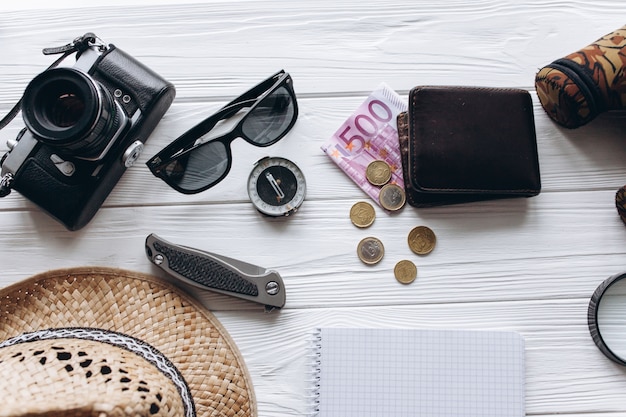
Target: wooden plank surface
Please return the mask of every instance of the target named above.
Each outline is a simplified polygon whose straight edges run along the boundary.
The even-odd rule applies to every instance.
[[[318,326],[355,326],[516,330],[526,338],[526,415],[626,416],[626,370],[605,358],[591,341],[586,322],[588,300],[600,281],[624,269],[626,230],[614,208],[614,192],[626,182],[626,117],[621,113],[606,114],[581,129],[567,130],[556,126],[544,113],[533,89],[534,75],[540,67],[579,48],[623,25],[626,3],[617,0],[556,2],[534,0],[424,1],[397,3],[386,1],[199,1],[180,4],[172,1],[93,1],[88,5],[68,0],[43,3],[34,0],[0,5],[0,114],[5,114],[21,95],[27,83],[53,60],[40,54],[43,47],[61,45],[89,30],[128,52],[175,84],[178,97],[147,143],[138,164],[129,169],[91,223],[78,232],[69,232],[16,192],[0,201],[0,287],[48,269],[85,265],[106,265],[159,274],[145,256],[143,243],[150,232],[172,241],[279,270],[287,287],[287,305],[282,311],[265,314],[256,305],[212,293],[196,294],[214,312],[234,338],[250,370],[261,416],[303,416],[308,409],[307,356],[312,332]],[[385,82],[405,98],[412,86],[429,84],[517,87],[532,91],[543,187],[539,197],[476,203],[419,210],[408,206],[392,216],[377,208],[376,222],[367,230],[355,229],[347,215],[352,204],[368,197],[323,154],[320,147],[380,82]],[[300,109],[299,121],[284,140],[266,149],[253,148],[240,140],[233,142],[233,167],[227,179],[211,190],[192,196],[180,195],[152,176],[144,164],[149,157],[232,98],[283,67],[293,76]],[[245,183],[254,162],[266,155],[289,157],[304,171],[308,185],[306,202],[294,216],[276,221],[261,217],[249,204]],[[426,257],[413,256],[405,241],[410,228],[422,224],[432,227],[438,238],[436,250]],[[371,234],[383,240],[387,254],[379,265],[365,266],[356,256],[357,241]],[[418,265],[418,278],[412,285],[401,285],[393,278],[393,266],[401,259],[411,259]],[[23,126],[19,119],[0,132],[0,152]]]

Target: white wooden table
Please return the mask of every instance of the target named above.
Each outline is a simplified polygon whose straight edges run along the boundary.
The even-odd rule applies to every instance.
[[[610,275],[626,270],[626,230],[614,208],[614,192],[626,182],[626,118],[616,114],[604,115],[585,127],[570,131],[559,128],[543,113],[533,89],[534,75],[541,66],[582,47],[624,24],[626,5],[622,0],[555,2],[540,0],[424,1],[290,1],[217,0],[182,4],[171,1],[91,1],[89,6],[68,0],[49,2],[24,0],[0,5],[0,113],[5,115],[21,95],[26,84],[53,60],[40,54],[43,47],[60,45],[89,31],[120,47],[176,85],[177,98],[149,140],[139,162],[124,175],[92,222],[80,231],[70,232],[16,192],[0,201],[0,283],[1,287],[48,269],[86,265],[106,265],[159,274],[144,254],[144,239],[150,233],[187,245],[279,270],[287,286],[287,303],[283,311],[266,314],[255,304],[215,294],[200,296],[236,340],[251,373],[261,416],[302,416],[307,410],[307,349],[312,331],[319,326],[352,326],[516,330],[526,338],[526,415],[626,416],[626,369],[607,360],[591,341],[586,320],[588,301],[596,286]],[[319,148],[379,83],[384,81],[405,98],[412,86],[424,84],[517,87],[532,91],[543,186],[540,196],[417,210],[408,206],[395,216],[378,209],[375,224],[365,231],[352,226],[348,215],[351,205],[368,197],[330,161]],[[151,175],[144,162],[180,134],[242,92],[282,68],[292,74],[300,108],[298,123],[285,139],[267,149],[255,148],[237,139],[233,144],[234,165],[227,179],[211,190],[191,196],[179,194]],[[306,201],[295,215],[282,221],[269,221],[258,214],[247,199],[246,180],[254,162],[266,155],[287,157],[303,169],[308,187]],[[412,254],[405,241],[410,228],[419,225],[431,226],[439,238],[435,252],[422,258]],[[379,265],[365,266],[356,256],[357,241],[370,234],[383,240],[387,254]],[[418,263],[418,279],[411,285],[400,285],[393,277],[394,264],[405,257]],[[1,152],[23,125],[19,118],[0,133]]]

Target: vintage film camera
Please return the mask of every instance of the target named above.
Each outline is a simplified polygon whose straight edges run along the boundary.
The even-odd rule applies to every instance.
[[[175,96],[174,86],[129,55],[111,44],[106,45],[91,33],[66,46],[76,52],[76,62],[73,67],[59,67],[48,69],[37,76],[29,83],[22,98],[21,111],[26,126],[15,139],[8,142],[9,150],[2,159],[1,181],[2,195],[6,195],[12,187],[71,230],[78,230],[90,221],[127,168],[131,166],[140,154],[144,143],[170,106]]]

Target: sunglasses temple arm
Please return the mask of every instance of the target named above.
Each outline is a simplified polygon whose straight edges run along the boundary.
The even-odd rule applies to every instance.
[[[234,101],[223,107],[216,113],[210,116],[192,128],[181,137],[181,140],[184,136],[186,138],[190,136],[194,138],[194,140],[204,135],[216,126],[219,121],[230,118],[244,108],[254,104],[255,98],[250,100],[234,102]]]
[[[261,94],[265,92],[277,82],[277,77],[282,76],[286,73],[282,70],[267,79],[231,101],[223,107],[216,113],[212,115],[195,126],[185,133],[171,144],[160,152],[160,155],[166,151],[177,147],[175,145],[189,141],[194,141],[208,132],[221,120],[231,117],[245,107],[253,105]],[[190,145],[185,144],[185,148]]]
[[[252,104],[257,100],[253,99],[252,100],[242,101],[236,103],[232,102],[187,131],[169,145],[160,151],[152,160],[157,156],[165,156],[161,158],[162,162],[169,160],[173,153],[186,150],[190,147],[194,145],[195,141],[213,129],[218,122],[224,119],[231,117],[242,109]]]
[[[162,161],[169,160],[174,152],[184,151],[193,146],[196,140],[210,131],[221,120],[231,117],[242,109],[255,103],[260,95],[266,91],[277,82],[277,77],[282,76],[286,73],[282,70],[272,76],[228,103],[217,112],[190,129],[163,149],[148,162],[150,165],[157,157],[164,156],[166,158],[160,158]]]
[[[262,94],[268,90],[278,81],[277,77],[282,76],[285,74],[284,70],[281,70],[249,90],[239,96],[223,107],[222,109],[229,107],[243,101],[256,100]]]

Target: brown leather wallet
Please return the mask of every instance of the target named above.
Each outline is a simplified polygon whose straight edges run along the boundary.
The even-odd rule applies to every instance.
[[[538,195],[541,187],[532,101],[528,91],[519,89],[448,86],[417,86],[410,91],[408,112],[399,113],[397,119],[406,195],[408,203],[416,208],[489,199],[522,196],[528,197]]]

